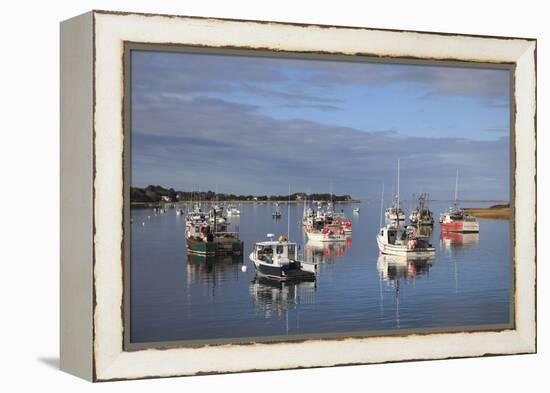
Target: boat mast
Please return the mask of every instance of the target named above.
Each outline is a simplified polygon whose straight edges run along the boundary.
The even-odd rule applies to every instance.
[[[290,240],[290,183],[288,186],[288,194],[287,219],[287,240]]]
[[[400,161],[398,158],[397,183],[397,204],[396,209],[397,223],[399,227],[399,212],[400,202],[399,198],[400,190]]]
[[[458,167],[456,171],[455,186],[455,193],[454,200],[455,208],[457,205],[458,187]]]
[[[380,221],[379,225],[381,229],[382,226],[383,208],[384,194],[384,183],[383,183],[381,199],[380,216]]]

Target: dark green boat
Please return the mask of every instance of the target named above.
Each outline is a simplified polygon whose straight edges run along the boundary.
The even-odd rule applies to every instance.
[[[187,251],[189,255],[210,256],[238,256],[243,254],[243,242],[240,240],[237,232],[231,232],[227,231],[227,224],[219,224],[217,218],[215,209],[211,209],[210,213],[213,219],[211,227],[208,218],[197,220],[189,220],[187,224],[186,231]]]

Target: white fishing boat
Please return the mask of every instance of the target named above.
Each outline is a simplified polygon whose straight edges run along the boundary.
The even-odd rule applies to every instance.
[[[315,212],[311,207],[307,207],[309,208],[305,209],[303,214],[302,221],[303,226],[307,226],[308,224],[312,224],[315,217]]]
[[[209,212],[209,216],[208,220],[211,225],[215,223],[220,227],[226,224],[227,224],[227,218],[223,206],[219,205],[215,205],[213,206],[212,206]]]
[[[186,225],[191,225],[199,223],[204,223],[208,220],[208,215],[197,205],[195,205],[194,209],[191,211],[189,211],[186,217]]]
[[[383,254],[413,257],[427,257],[435,255],[435,248],[429,243],[428,239],[421,237],[417,237],[415,227],[400,226],[401,219],[398,208],[396,211],[396,219],[380,228],[376,238],[379,250]],[[397,192],[395,207],[399,207],[399,182],[400,162],[398,159]],[[382,197],[381,208],[382,208],[383,199]]]
[[[385,217],[386,221],[396,221],[394,222],[405,221],[406,217],[404,212],[400,206],[399,205],[399,198],[395,197],[393,206],[386,209],[385,212]]]
[[[351,236],[352,232],[352,225],[351,221],[347,218],[343,212],[335,213],[331,221],[326,223],[325,226],[329,227],[334,233],[343,233],[344,235]]]
[[[429,257],[435,255],[435,249],[429,241],[429,239],[417,237],[416,232],[414,227],[401,227],[393,224],[390,224],[381,228],[377,236],[377,241],[380,252],[384,254],[393,255],[412,257]]]
[[[340,233],[336,233],[327,226],[326,226],[321,229],[317,229],[308,226],[306,229],[306,235],[309,240],[319,242],[345,242],[346,238],[345,233],[344,235],[343,229]]]
[[[240,210],[235,207],[230,205],[227,209],[227,216],[232,217],[240,216]]]
[[[280,236],[277,240],[273,240],[273,234],[268,234],[268,241],[255,242],[253,250],[249,257],[253,263],[258,273],[267,277],[282,280],[316,280],[317,263],[313,262],[308,262],[298,259],[296,253],[297,246],[295,242],[288,241],[285,236]]]

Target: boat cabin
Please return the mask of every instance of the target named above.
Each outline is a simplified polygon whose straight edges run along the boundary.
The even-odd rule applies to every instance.
[[[279,265],[287,263],[296,259],[296,243],[284,240],[280,241],[268,241],[256,243],[253,251],[255,258],[265,263]]]
[[[379,236],[384,239],[385,243],[390,244],[398,244],[407,241],[408,236],[406,231],[401,228],[395,227],[382,227],[380,230]]]

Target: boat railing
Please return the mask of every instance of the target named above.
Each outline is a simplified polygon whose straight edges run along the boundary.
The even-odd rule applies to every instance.
[[[230,236],[238,238],[239,234],[239,232],[235,232],[221,231],[217,231],[215,232],[211,232],[216,236]]]

